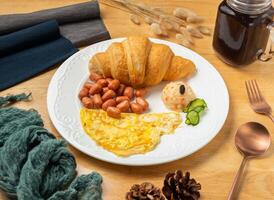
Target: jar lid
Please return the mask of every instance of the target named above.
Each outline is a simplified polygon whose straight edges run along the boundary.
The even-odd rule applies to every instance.
[[[237,11],[246,14],[260,14],[264,12],[269,9],[272,5],[272,0],[227,0],[228,5]]]

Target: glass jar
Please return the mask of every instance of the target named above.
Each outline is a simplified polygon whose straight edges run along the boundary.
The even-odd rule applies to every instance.
[[[268,60],[272,56],[273,52],[271,49],[271,42],[269,38],[271,27],[273,27],[273,19],[274,11],[271,0],[225,0],[219,5],[213,41],[213,47],[217,54],[222,60],[231,65],[238,66],[250,64],[258,58],[262,60]]]

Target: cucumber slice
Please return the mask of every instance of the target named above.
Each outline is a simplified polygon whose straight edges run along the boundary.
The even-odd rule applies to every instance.
[[[191,104],[188,104],[188,106],[184,108],[183,108],[182,112],[187,113],[188,111],[189,105]]]
[[[193,109],[193,110],[199,113],[199,114],[205,110],[205,107],[201,106],[199,106]]]
[[[202,99],[198,98],[194,100],[190,103],[190,104],[188,108],[187,112],[189,112],[193,110],[197,107],[202,107],[206,108],[207,106],[206,102]]]
[[[189,119],[186,119],[185,123],[188,125],[192,124],[191,123]]]
[[[207,105],[205,101],[203,99],[197,98],[189,103],[187,107],[182,110],[184,113],[188,113],[186,115],[186,119],[185,123],[188,125],[192,125],[195,126],[199,123],[200,119],[200,115],[202,115],[202,114],[207,107]]]
[[[207,108],[207,104],[206,103],[203,99],[198,98],[190,102],[187,106],[187,107],[182,110],[184,113],[187,113],[191,111],[196,109],[196,107],[202,107],[198,109],[198,111],[199,112],[200,112],[199,110],[202,110],[203,107],[203,109]]]
[[[199,113],[193,110],[193,111],[188,112],[186,118],[187,118],[186,123],[187,121],[188,120],[189,120],[190,124],[195,126],[196,125],[199,123]]]

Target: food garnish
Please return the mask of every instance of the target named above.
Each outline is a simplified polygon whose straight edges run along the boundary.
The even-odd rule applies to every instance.
[[[185,123],[188,125],[191,125],[196,126],[200,121],[200,117],[203,112],[204,112],[207,107],[205,100],[198,98],[189,103],[187,107],[183,109],[183,112],[188,114],[186,115],[186,119]]]
[[[201,111],[197,111],[200,109],[205,110],[203,109],[207,108],[207,105],[204,99],[198,98],[196,98],[196,99],[190,102],[187,107],[183,109],[183,113],[184,112],[186,113],[196,109],[199,109],[197,110],[195,111],[199,112]]]
[[[137,114],[133,113],[121,113],[117,107],[108,107],[107,112],[101,110],[82,108],[80,112],[81,123],[86,133],[99,145],[109,151],[121,156],[128,156],[134,154],[146,153],[147,152],[153,150],[160,141],[161,135],[173,133],[177,127],[181,124],[182,120],[180,115],[178,112],[160,113]]]
[[[180,84],[180,94],[182,94],[182,96],[185,92],[185,87],[183,83],[181,86]]]
[[[194,126],[198,124],[199,122],[199,113],[193,110],[189,112],[188,112],[186,116],[186,121],[184,122],[188,125],[192,125]]]

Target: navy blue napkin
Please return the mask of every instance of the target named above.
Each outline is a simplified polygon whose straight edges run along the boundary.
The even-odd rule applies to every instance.
[[[100,16],[100,9],[98,1],[93,0],[83,3],[56,8],[38,11],[30,13],[0,15],[0,35],[7,34],[41,23],[51,20],[56,20],[59,25],[61,35],[68,39],[77,47],[85,46],[101,41],[105,40],[110,39],[110,35],[103,22]]]
[[[12,86],[36,75],[63,61],[74,53],[78,51],[69,40],[60,35],[58,24],[54,19],[16,32],[1,36],[0,37],[0,91]]]

